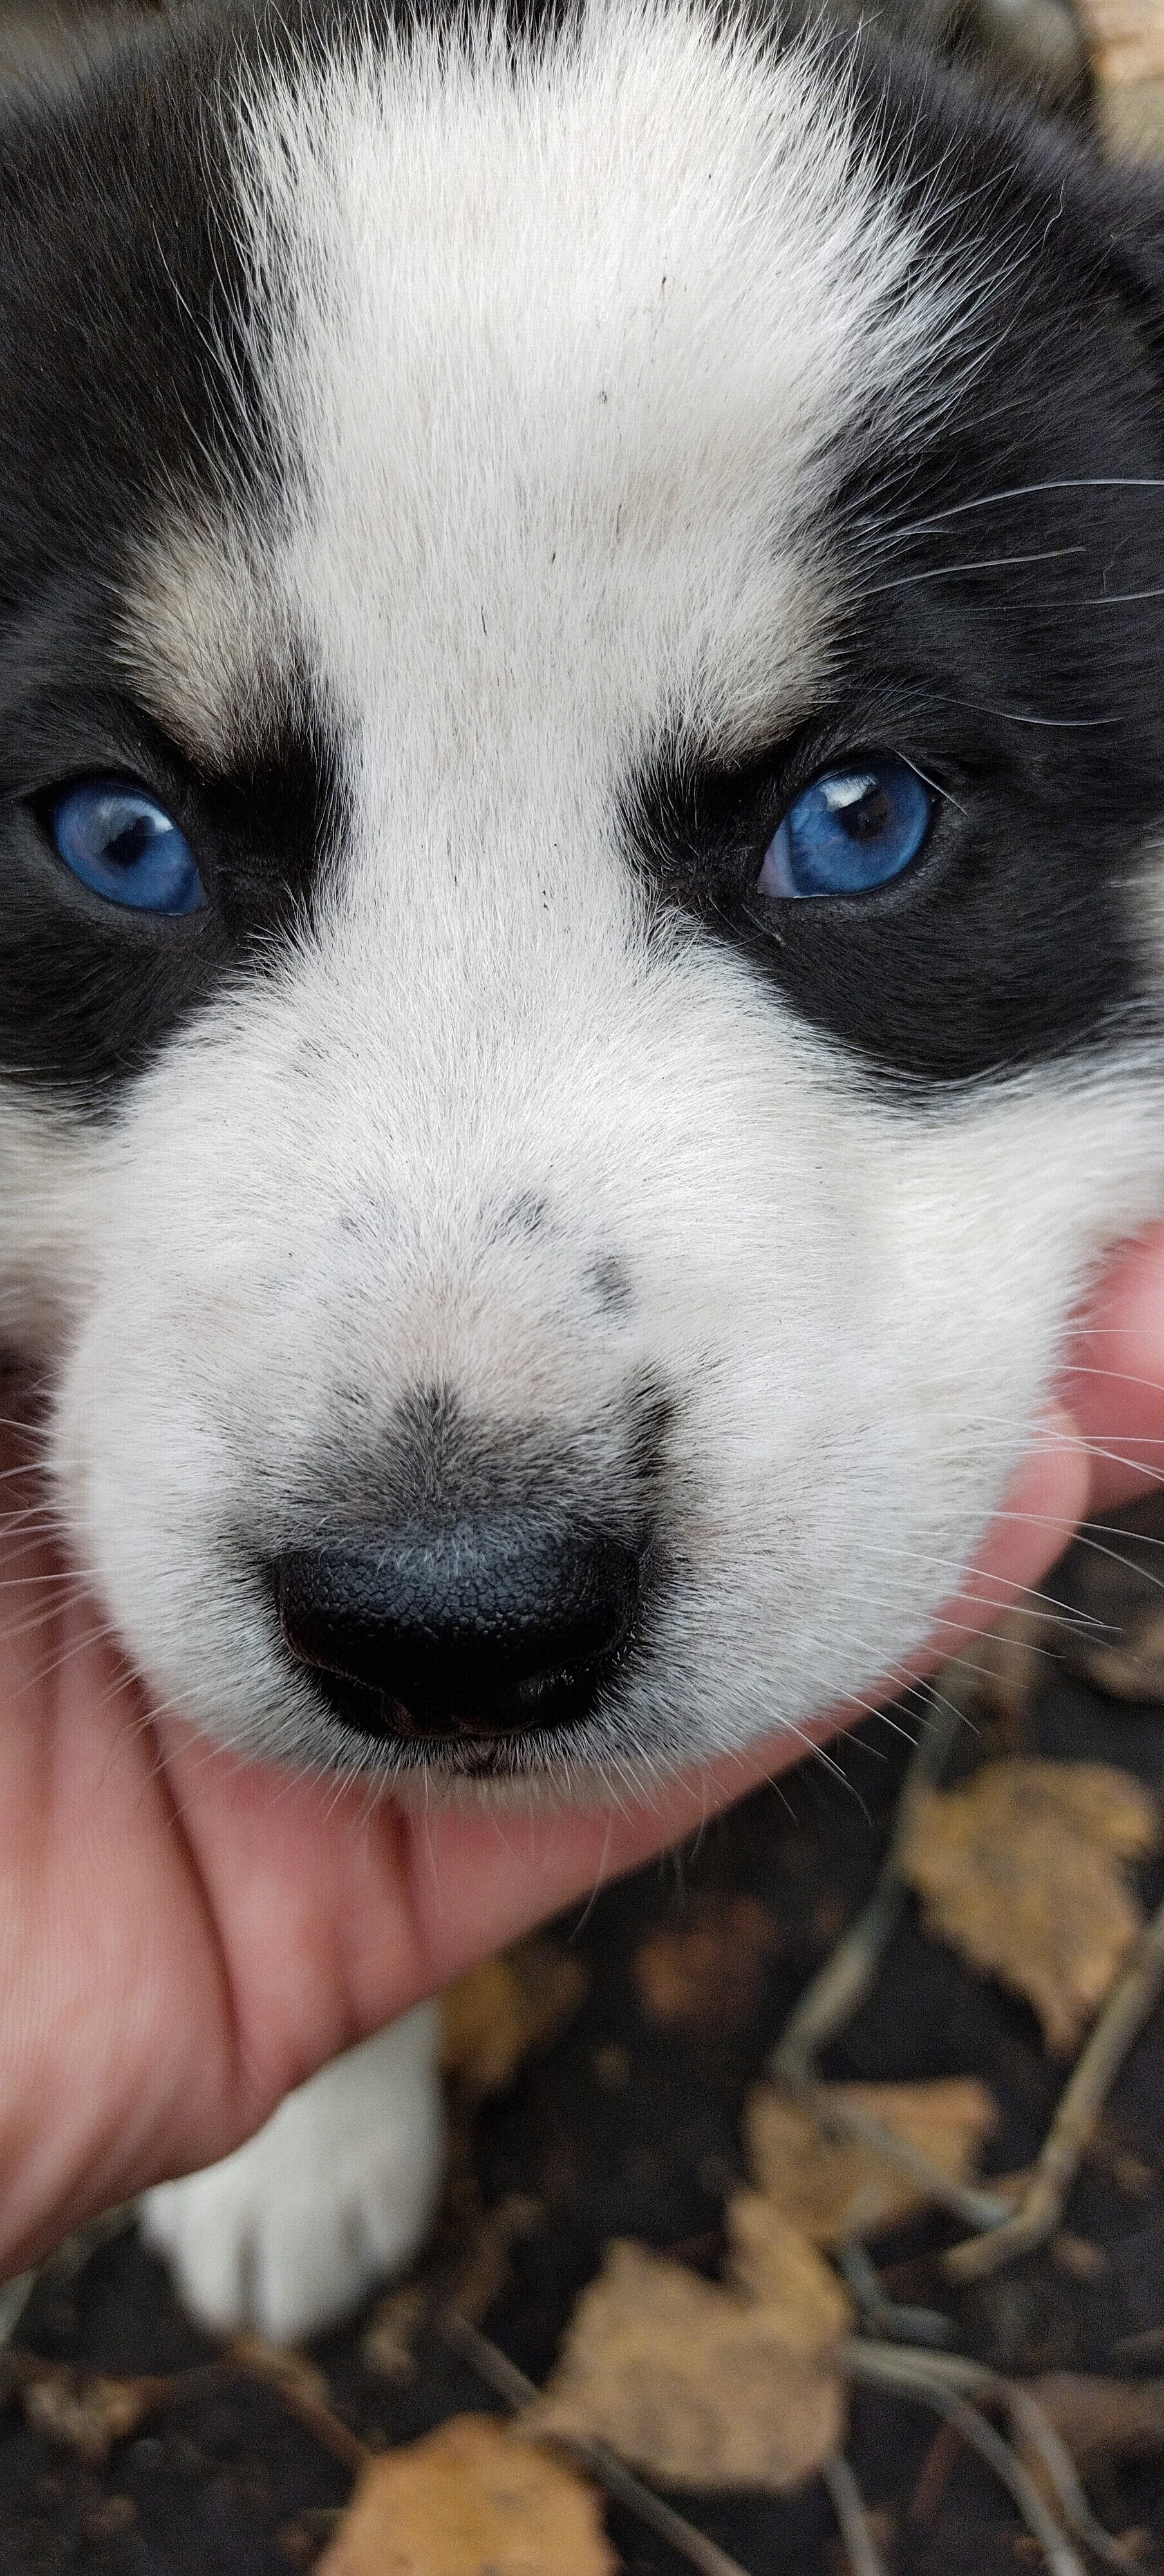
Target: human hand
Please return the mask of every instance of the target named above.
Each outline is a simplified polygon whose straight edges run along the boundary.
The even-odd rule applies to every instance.
[[[238,1762],[171,1719],[153,1720],[89,1594],[60,1558],[19,1425],[0,1424],[0,2276],[34,2260],[81,2220],[162,2177],[216,2160],[262,2123],[281,2097],[322,2063],[600,1880],[627,1869],[691,1831],[706,1814],[802,1756],[803,1738],[781,1737],[625,1810],[502,1816],[462,1809],[402,1812],[356,1784],[341,1790]],[[976,1569],[929,1642],[933,1662],[1045,1572],[1080,1519],[1152,1484],[1164,1440],[1164,1229],[1118,1256],[1080,1331],[1058,1411],[1015,1484]],[[820,1741],[846,1721],[842,1710],[811,1730]]]

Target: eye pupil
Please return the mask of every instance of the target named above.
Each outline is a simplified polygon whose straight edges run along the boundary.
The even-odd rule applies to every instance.
[[[866,842],[885,834],[893,817],[889,801],[882,790],[875,788],[869,790],[851,806],[842,810],[841,818],[845,830],[853,841]]]
[[[852,897],[866,894],[900,874],[919,853],[928,835],[933,813],[933,794],[915,771],[894,755],[875,753],[851,767],[826,773],[811,784],[788,810],[766,852],[756,891],[772,897]]]
[[[93,892],[122,908],[168,916],[184,915],[200,909],[206,900],[201,878],[189,844],[166,810],[145,790],[124,782],[96,779],[73,786],[56,800],[48,815],[49,830],[58,854],[73,875]]]
[[[130,868],[138,864],[145,855],[151,843],[157,836],[148,819],[142,816],[135,819],[112,837],[107,846],[107,857],[119,867]]]

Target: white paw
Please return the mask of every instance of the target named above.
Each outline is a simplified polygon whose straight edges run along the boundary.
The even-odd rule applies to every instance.
[[[187,2304],[200,2321],[220,2334],[252,2326],[274,2341],[292,2341],[319,2331],[352,2310],[376,2281],[404,2267],[422,2242],[433,2213],[442,2172],[443,2108],[437,2061],[438,2008],[427,2004],[334,2062],[285,2101],[266,2126],[242,2148],[206,2171],[153,2189],[141,2203],[141,2222],[146,2239],[167,2257]]]

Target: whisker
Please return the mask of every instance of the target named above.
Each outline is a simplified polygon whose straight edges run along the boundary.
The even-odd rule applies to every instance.
[[[963,1560],[921,1550],[913,1547],[905,1548],[863,1537],[862,1545],[903,1562],[935,1567],[957,1577],[968,1576],[979,1584],[992,1583],[1001,1586],[1010,1598],[996,1604],[1000,1610],[1010,1606],[1015,1599],[1025,1599],[1060,1613],[1063,1606],[1038,1587],[1019,1583],[1010,1577],[988,1574],[967,1567]],[[980,1606],[991,1606],[989,1593],[981,1592],[966,1596]],[[1055,1526],[1054,1519],[1049,1516],[1045,1525]],[[1031,1515],[1032,1520],[1041,1521],[1043,1516]]]
[[[892,531],[897,538],[923,532],[956,518],[1015,500],[1057,492],[1112,489],[1127,490],[1164,491],[1164,478],[1109,476],[1081,478],[1054,478],[1043,482],[1008,488],[945,508]]]
[[[1126,720],[1121,716],[1106,716],[1087,718],[1051,718],[1003,708],[985,702],[971,701],[951,695],[942,695],[931,693],[936,703],[957,706],[976,713],[984,713],[998,720],[1041,729],[1108,729],[1119,726]]]
[[[857,595],[861,602],[909,587],[969,574],[1021,567],[1084,554],[1088,550],[1082,545],[1071,545],[1000,558],[972,559],[902,575],[892,580],[865,587]]]
[[[1093,1535],[1094,1524],[1083,1524],[1076,1532],[1072,1543],[1082,1546],[1122,1567],[1126,1567],[1128,1559],[1121,1554],[1117,1547],[1106,1545]],[[1022,1523],[1038,1520],[1039,1516],[1020,1513],[1007,1510],[998,1515],[999,1519]],[[1140,1568],[1143,1581],[1164,1593],[1164,1578],[1151,1573],[1145,1568]]]

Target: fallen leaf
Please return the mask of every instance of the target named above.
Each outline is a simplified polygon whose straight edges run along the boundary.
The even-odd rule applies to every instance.
[[[845,2287],[805,2233],[787,2218],[774,2202],[759,2193],[741,2190],[732,2195],[724,2215],[728,2242],[728,2278],[741,2295],[763,2308],[787,2350],[816,2356],[847,2334],[854,2321],[854,2306]]]
[[[751,2170],[764,2195],[817,2246],[836,2246],[855,2236],[870,2238],[887,2232],[929,2205],[925,2188],[860,2140],[829,2135],[814,2109],[769,2085],[754,2087],[745,2106],[745,2138]],[[976,2173],[981,2148],[997,2124],[998,2109],[988,2088],[974,2078],[957,2078],[898,2085],[850,2084],[821,2088],[822,2103],[861,2112],[925,2155],[952,2181],[965,2182]]]
[[[1120,1641],[1098,1642],[1076,1649],[1073,1666],[1106,1695],[1132,1704],[1157,1704],[1164,1700],[1164,1612],[1145,1613]]]
[[[462,2416],[448,2421],[422,2440],[378,2458],[364,2470],[352,2501],[318,2567],[316,2576],[615,2576],[618,2561],[605,2535],[597,2496],[574,2471],[541,2454],[521,2433],[491,2417]]]
[[[477,1966],[442,1996],[443,2037],[442,2060],[445,2073],[474,2099],[506,2090],[523,2060],[535,2050],[548,2046],[578,2011],[588,1989],[588,1971],[581,1960],[564,1955],[549,1941],[535,1938]]]
[[[986,1765],[961,1788],[929,1792],[918,1801],[902,1861],[903,1873],[923,1899],[927,1928],[956,1947],[969,1962],[1026,1996],[1040,2016],[1049,2049],[1071,2054],[1105,1999],[1144,1926],[1143,1910],[1124,1876],[1123,1864],[1144,1857],[1160,1840],[1156,1798],[1131,1775],[1108,1765],[1006,1758]]]
[[[417,2370],[414,2343],[425,2321],[428,2301],[423,2285],[412,2283],[387,2294],[379,2301],[361,2337],[360,2350],[365,2366],[392,2381],[403,2383],[415,2377]]]
[[[718,2027],[738,2028],[750,2023],[764,1998],[768,1969],[782,1946],[781,1932],[767,1908],[751,1895],[710,1896],[696,1902],[691,1920],[678,1927],[658,1929],[642,1941],[635,1955],[633,1973],[640,2007],[645,2017],[660,2027],[712,2030]]]
[[[709,2490],[747,2485],[781,2493],[799,2484],[844,2442],[846,2409],[838,2367],[829,2357],[812,2358],[789,2344],[767,2307],[752,2303],[634,2242],[608,2246],[603,2272],[583,2293],[574,2310],[552,2378],[524,2420],[539,2435],[600,2440],[650,2477],[665,2484]]]
[[[27,2422],[57,2445],[72,2450],[91,2467],[102,2464],[116,2445],[132,2436],[157,2402],[156,2384],[146,2381],[121,2380],[76,2372],[64,2366],[39,2363],[20,2389],[21,2403]]]

